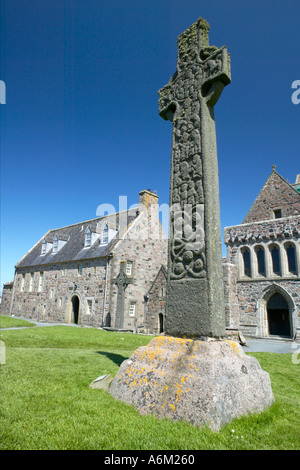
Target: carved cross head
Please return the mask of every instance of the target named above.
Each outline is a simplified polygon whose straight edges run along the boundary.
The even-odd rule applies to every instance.
[[[171,78],[168,84],[159,91],[159,114],[166,120],[173,120],[173,116],[176,110],[180,106],[188,99],[192,102],[196,102],[202,97],[209,106],[213,107],[216,103],[224,87],[231,82],[230,65],[230,57],[225,46],[219,48],[215,46],[209,46],[209,25],[205,19],[200,18],[178,37],[177,71]]]

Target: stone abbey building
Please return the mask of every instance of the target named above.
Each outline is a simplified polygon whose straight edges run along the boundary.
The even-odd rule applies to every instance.
[[[145,322],[145,304],[148,292],[159,272],[162,265],[167,265],[167,240],[159,220],[158,195],[145,190],[139,193],[139,207],[132,209],[49,231],[36,244],[16,265],[14,282],[4,285],[3,294],[2,313],[53,322],[76,323],[84,326],[107,327],[137,331]],[[159,332],[162,328],[162,318],[157,311],[152,321],[152,331]]]
[[[159,221],[158,212],[158,196],[148,191],[141,191],[139,208],[116,214],[49,231],[24,257],[17,265],[14,282],[3,286],[2,313],[38,318],[42,320],[74,323],[99,327],[103,326],[157,334],[164,331],[167,272],[167,241]],[[224,241],[227,247],[227,256],[223,260],[223,270],[225,299],[226,329],[229,335],[241,331],[244,335],[254,337],[284,337],[300,339],[300,175],[294,184],[288,183],[274,168],[242,223],[243,224],[224,228]],[[122,225],[122,217],[126,219],[126,226]]]
[[[228,331],[241,331],[246,335],[254,337],[284,337],[300,339],[300,175],[297,176],[296,183],[292,185],[279,175],[274,166],[272,172],[243,221],[242,224],[224,228],[224,241],[227,247],[227,257],[223,261],[226,308],[226,323]]]

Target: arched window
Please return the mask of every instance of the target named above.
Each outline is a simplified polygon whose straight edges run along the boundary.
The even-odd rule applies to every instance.
[[[279,247],[278,247],[275,245],[270,248],[270,249],[272,261],[272,269],[274,274],[281,275],[280,258],[280,254]]]
[[[257,262],[258,272],[260,275],[265,276],[266,273],[265,268],[265,253],[263,247],[260,246],[255,249],[255,250],[257,258]]]
[[[288,269],[289,273],[294,274],[296,274],[296,254],[294,245],[290,243],[288,243],[285,247],[287,255],[288,267]]]
[[[251,267],[250,252],[249,248],[246,247],[242,249],[243,267],[243,275],[251,277]]]

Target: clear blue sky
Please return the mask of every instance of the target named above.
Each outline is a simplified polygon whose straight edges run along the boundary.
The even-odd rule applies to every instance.
[[[165,85],[176,68],[177,36],[201,16],[210,23],[210,43],[218,46],[227,45],[232,61],[232,82],[224,91],[215,109],[219,166],[221,217],[222,227],[240,223],[269,175],[274,163],[281,175],[292,183],[300,172],[299,151],[300,106],[292,103],[292,82],[300,79],[299,0],[226,0],[117,0],[109,2],[101,0],[1,0],[1,62],[0,79],[6,83],[6,105],[0,105],[1,119],[1,283],[13,280],[15,263],[50,229],[94,218],[99,204],[110,203],[118,209],[118,195],[127,195],[129,206],[138,202],[138,191],[149,188],[157,190],[161,203],[168,203],[170,174],[171,124],[158,116],[158,89]]]

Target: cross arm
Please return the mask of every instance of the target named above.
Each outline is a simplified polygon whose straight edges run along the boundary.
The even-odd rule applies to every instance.
[[[216,104],[225,86],[231,83],[230,55],[227,51],[227,48],[225,46],[215,51],[203,62],[203,66],[204,78],[201,88],[202,95],[205,99],[208,105],[212,107]]]
[[[174,98],[174,89],[173,87],[174,75],[170,80],[168,84],[158,91],[159,97],[159,114],[163,119],[172,121],[173,120],[173,116],[176,109],[176,106]]]

